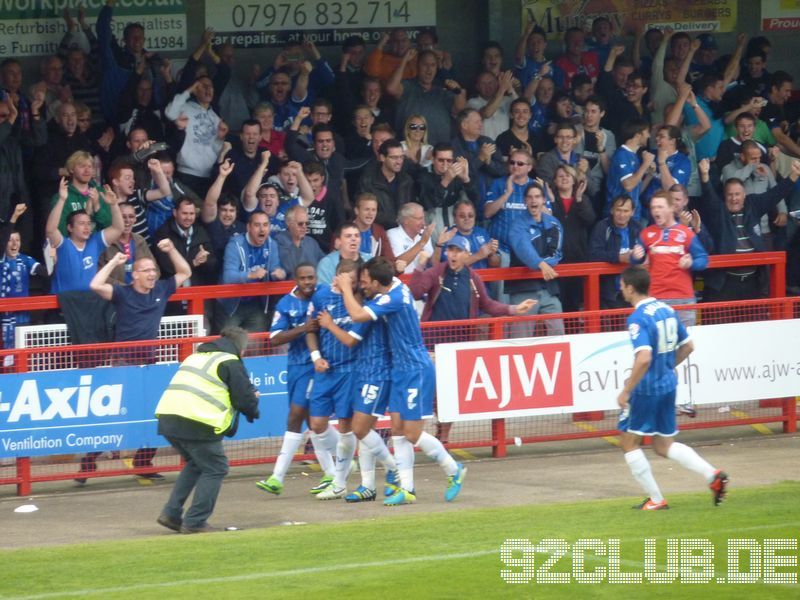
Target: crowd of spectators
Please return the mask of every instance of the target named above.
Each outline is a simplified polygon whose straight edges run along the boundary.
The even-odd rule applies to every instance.
[[[56,55],[43,59],[40,82],[23,82],[20,60],[6,57],[0,64],[0,221],[4,250],[0,268],[0,297],[29,295],[31,275],[52,281],[51,292],[87,291],[99,268],[113,285],[137,285],[137,264],[178,286],[291,280],[298,264],[317,264],[320,282],[330,282],[339,260],[383,256],[394,262],[397,273],[414,274],[423,317],[579,310],[583,305],[581,286],[558,279],[558,264],[591,261],[649,264],[656,293],[675,303],[696,301],[691,278],[705,269],[709,254],[788,250],[790,266],[800,264],[800,236],[794,211],[800,207],[800,124],[789,73],[769,70],[770,41],[740,33],[730,54],[720,56],[714,35],[655,30],[639,31],[633,40],[617,35],[608,19],[596,18],[589,32],[572,26],[563,36],[564,52],[549,54],[546,32],[529,24],[509,58],[499,43],[487,42],[476,59],[480,70],[474,81],[458,79],[465,67],[455,64],[432,31],[422,31],[413,42],[405,30],[392,30],[370,49],[358,35],[345,39],[339,60],[330,65],[311,41],[287,43],[267,69],[254,69],[249,80],[236,75],[237,49],[214,43],[214,32],[207,29],[180,72],[167,59],[146,50],[142,25],[127,24],[120,41],[112,35],[113,2],[108,0],[92,27],[81,10],[75,20],[66,12],[67,32]],[[705,273],[706,300],[759,298],[766,293],[766,269],[751,267]],[[269,305],[261,297],[243,297],[209,302],[207,318],[215,331],[232,324],[264,332]],[[544,278],[485,287],[469,275],[474,268],[525,265]],[[602,288],[603,307],[620,306],[618,282],[610,276]],[[3,345],[13,344],[13,326],[29,318],[19,313],[3,316]],[[800,268],[789,269],[789,291],[800,289]],[[547,321],[549,333],[562,333],[562,320]]]

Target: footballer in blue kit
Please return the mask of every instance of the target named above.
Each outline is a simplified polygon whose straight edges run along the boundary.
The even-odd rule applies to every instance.
[[[360,349],[356,344],[349,343],[349,337],[360,342],[366,329],[363,324],[354,324],[344,304],[343,286],[353,295],[356,285],[359,262],[343,258],[337,266],[337,277],[332,285],[320,285],[312,297],[308,311],[309,316],[320,319],[320,332],[305,336],[315,369],[310,395],[309,422],[315,444],[330,451],[335,457],[334,479],[331,486],[319,494],[319,499],[326,500],[341,498],[346,494],[345,484],[356,448],[356,439],[351,427],[356,389],[355,371]],[[323,327],[323,323],[328,326],[334,324],[346,333],[347,343],[342,343],[330,328]],[[338,420],[338,433],[330,426],[329,419],[334,414]]]
[[[645,510],[661,510],[669,508],[652,473],[649,462],[641,448],[642,436],[653,436],[653,447],[657,454],[675,461],[705,478],[713,495],[714,504],[718,505],[725,497],[728,475],[712,466],[687,445],[672,440],[678,433],[675,417],[675,403],[677,384],[675,368],[691,354],[694,348],[687,331],[671,307],[649,296],[650,275],[643,267],[629,267],[621,275],[621,291],[626,301],[636,308],[626,321],[635,356],[631,373],[618,397],[618,403],[622,410],[619,423],[620,443],[627,463],[635,479],[650,496],[634,508]]]
[[[303,423],[308,420],[309,398],[314,369],[306,341],[306,333],[319,331],[317,319],[307,317],[308,309],[312,295],[317,291],[317,278],[315,266],[309,263],[301,263],[295,269],[295,288],[277,302],[270,331],[270,340],[272,347],[289,343],[287,362],[287,391],[290,403],[288,419],[282,445],[271,476],[267,479],[256,482],[258,488],[278,496],[283,491],[283,481],[297,450],[304,440]],[[329,450],[318,447],[312,438],[316,456],[324,474],[320,483],[311,489],[312,494],[318,494],[332,483],[335,469],[333,455]]]
[[[410,290],[394,276],[394,265],[380,256],[368,261],[361,270],[360,281],[362,290],[370,300],[362,306],[351,290],[342,284],[342,295],[347,309],[354,322],[384,321],[387,327],[392,369],[391,390],[389,405],[393,428],[393,441],[400,486],[383,501],[385,505],[392,506],[416,502],[413,476],[414,446],[418,447],[442,467],[449,479],[444,499],[451,502],[460,492],[467,469],[455,461],[438,439],[423,430],[423,419],[432,416],[435,387],[435,371],[423,341],[418,317]]]
[[[345,433],[340,430],[340,447],[347,452],[349,436],[355,435],[360,444],[359,459],[361,485],[353,492],[347,495],[346,484],[349,467],[348,460],[353,457],[342,452],[341,463],[338,459],[339,448],[337,446],[337,469],[333,485],[319,494],[317,499],[326,500],[344,497],[347,502],[375,501],[377,495],[375,480],[375,464],[379,461],[386,471],[386,484],[383,495],[394,494],[399,476],[395,459],[389,451],[383,439],[374,429],[377,419],[385,414],[389,405],[391,384],[390,379],[391,366],[386,325],[382,320],[355,324],[348,332],[340,326],[329,313],[322,311],[318,317],[320,328],[333,334],[340,343],[351,348],[359,345],[358,372],[353,398],[353,413],[351,422],[346,426],[353,433]]]

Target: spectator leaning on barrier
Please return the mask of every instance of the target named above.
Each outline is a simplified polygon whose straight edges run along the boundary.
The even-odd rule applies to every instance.
[[[290,208],[286,214],[286,231],[278,232],[274,237],[278,250],[281,264],[286,273],[286,278],[294,278],[294,273],[297,265],[304,263],[317,264],[325,255],[316,241],[308,234],[309,218],[308,210],[302,206],[297,205]]]
[[[134,263],[138,260],[145,258],[155,260],[145,239],[132,232],[136,219],[134,206],[130,204],[120,204],[123,223],[123,229],[119,239],[108,247],[99,258],[98,267],[103,268],[117,253],[125,256],[126,260],[118,263],[116,267],[109,274],[109,281],[113,284],[131,284],[133,280]]]
[[[614,264],[629,264],[633,247],[639,237],[640,227],[639,222],[633,218],[633,201],[628,195],[622,195],[612,199],[610,211],[610,215],[597,223],[592,230],[589,241],[589,259],[593,261],[606,262]],[[621,293],[619,276],[601,276],[600,289],[600,298],[601,308],[605,309],[622,308],[628,306]]]
[[[64,237],[59,229],[59,224],[68,194],[67,178],[62,178],[57,199],[48,219],[46,229],[47,240],[56,251],[57,260],[51,292],[56,293],[74,290],[89,290],[89,284],[96,272],[100,254],[107,247],[117,241],[124,227],[116,195],[107,184],[101,197],[103,203],[109,206],[111,217],[111,225],[102,230],[92,233],[92,222],[86,211],[82,209],[71,212],[66,219],[66,227],[69,237]]]
[[[419,254],[424,251],[427,256],[432,256],[434,247],[430,240],[436,226],[432,223],[425,226],[425,214],[422,206],[413,201],[402,206],[398,214],[398,226],[388,230],[387,235],[396,259],[396,267],[399,272],[412,273],[417,263]]]
[[[690,228],[677,222],[674,209],[674,200],[668,191],[659,191],[652,196],[650,206],[651,216],[654,224],[645,228],[641,233],[633,249],[631,264],[640,264],[646,260],[651,280],[650,294],[655,298],[671,306],[692,304],[696,302],[691,272],[704,270],[708,264],[708,254],[700,240]],[[695,325],[696,311],[678,311],[678,317],[686,327]]]
[[[184,197],[177,201],[172,217],[158,229],[154,237],[153,253],[156,258],[163,279],[171,278],[175,273],[173,265],[166,255],[158,249],[158,242],[163,239],[170,238],[178,251],[189,263],[192,268],[192,277],[183,285],[208,285],[217,283],[218,263],[216,256],[212,252],[213,247],[208,234],[204,226],[197,222],[197,212],[194,204],[191,199]]]
[[[24,202],[16,205],[14,212],[7,223],[0,223],[0,271],[0,298],[25,297],[29,295],[29,282],[31,276],[47,278],[47,274],[43,266],[32,257],[20,252],[21,244],[21,237],[19,232],[14,230],[20,216],[27,210]],[[24,325],[30,323],[30,313],[23,311],[18,312],[0,313],[0,321],[2,328],[2,336],[0,340],[3,348],[15,348],[15,329],[17,325]],[[5,356],[3,367],[13,364],[14,356]]]
[[[538,183],[532,183],[526,187],[525,196],[527,213],[513,222],[510,232],[510,239],[512,251],[511,266],[526,266],[535,271],[541,271],[543,278],[534,280],[508,281],[505,286],[512,304],[520,304],[529,297],[538,301],[528,314],[537,314],[562,313],[562,307],[559,297],[559,285],[556,279],[558,275],[554,268],[562,259],[563,229],[558,220],[547,212],[545,208],[544,191]],[[564,329],[563,319],[552,319],[545,322],[548,335],[563,335]],[[526,326],[521,328],[522,337],[528,337],[530,329]]]
[[[774,187],[764,193],[747,195],[743,183],[737,179],[729,179],[724,186],[724,200],[720,200],[710,180],[710,161],[704,158],[698,164],[703,192],[700,204],[700,212],[712,233],[717,251],[722,254],[745,253],[764,251],[765,247],[759,226],[761,218],[791,192],[800,175],[800,160],[792,160],[790,176],[784,179]],[[765,296],[768,287],[765,269],[756,267],[738,267],[725,270],[712,270],[705,277],[705,288],[704,299],[708,302],[753,299]]]
[[[277,244],[269,235],[270,228],[268,216],[264,212],[257,211],[250,214],[246,234],[232,237],[226,247],[221,283],[228,284],[234,283],[239,284],[285,280],[287,274],[281,266]],[[243,297],[226,298],[219,301],[224,310],[224,322],[219,324],[221,328],[232,326],[241,326],[250,331],[264,331],[267,325],[264,298],[255,296],[241,296]]]
[[[157,521],[166,528],[186,534],[204,533],[216,530],[207,521],[213,512],[223,479],[228,472],[228,462],[222,442],[223,436],[231,437],[236,434],[239,413],[243,414],[249,423],[259,418],[258,392],[251,384],[241,358],[247,347],[247,333],[238,327],[223,330],[221,339],[200,345],[197,351],[183,362],[159,401],[155,411],[158,421],[158,433],[164,436],[183,458],[185,464]],[[184,514],[183,507],[193,489],[194,494],[190,508]]]
[[[334,247],[337,249],[328,254],[318,263],[317,270],[318,282],[330,285],[333,281],[338,263],[343,259],[358,261],[368,261],[371,257],[369,254],[360,250],[361,246],[361,234],[358,226],[354,223],[344,223],[336,233]]]
[[[495,301],[489,296],[481,277],[467,265],[471,252],[470,243],[465,237],[457,234],[445,243],[446,260],[433,263],[430,268],[426,268],[431,257],[428,253],[421,252],[416,266],[412,274],[409,287],[415,299],[426,301],[420,321],[445,321],[477,318],[481,313],[493,316],[524,315],[537,303],[534,299],[525,299],[518,305],[510,305]]]
[[[360,251],[371,256],[382,256],[394,264],[395,258],[385,229],[375,222],[378,210],[378,201],[374,194],[366,192],[358,195],[355,200],[354,209],[355,216],[354,221],[361,234],[361,242]]]
[[[156,264],[152,257],[138,257],[134,263],[130,284],[114,284],[107,282],[114,271],[126,264],[127,256],[122,251],[115,254],[96,274],[90,283],[90,289],[106,301],[112,302],[116,310],[115,342],[138,341],[146,342],[158,338],[160,321],[165,311],[169,297],[192,275],[190,267],[167,238],[158,243],[159,250],[168,255],[174,266],[175,276],[167,280],[159,280]],[[121,350],[114,363],[125,365],[153,364],[156,360],[156,346],[143,346]],[[157,449],[144,447],[137,450],[133,458],[133,468],[151,468]],[[81,462],[81,471],[96,471],[95,460],[99,453],[88,454]],[[158,473],[144,473],[139,477],[158,480],[164,477]]]

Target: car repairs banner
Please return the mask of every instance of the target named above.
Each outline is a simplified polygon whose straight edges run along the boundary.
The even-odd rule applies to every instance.
[[[645,29],[670,27],[676,31],[707,31],[730,32],[737,31],[737,10],[738,0],[574,0],[570,1],[554,0],[521,0],[523,30],[529,21],[536,23],[550,36],[557,38],[570,27],[588,28],[594,19],[601,16],[606,17],[612,22],[615,36],[632,35],[640,27]]]
[[[154,415],[155,406],[179,366],[175,364],[103,368],[0,375],[0,458],[116,450],[166,446],[166,440],[157,434],[157,420]],[[241,416],[235,440],[280,436],[284,433],[288,411],[288,398],[286,392],[286,355],[246,358],[244,362],[251,381],[260,393],[260,419],[251,425]]]
[[[257,0],[217,2],[207,0],[205,4],[205,24],[216,31],[215,43],[229,43],[239,48],[280,47],[288,41],[300,41],[307,39],[320,46],[338,46],[349,36],[358,35],[368,44],[377,43],[384,31],[399,28],[405,29],[413,40],[421,28],[431,28],[436,26],[436,0],[353,0],[347,1],[309,0],[295,0],[275,1]]]
[[[27,57],[52,55],[57,53],[58,47],[66,31],[63,10],[68,9],[77,24],[79,6],[85,7],[87,24],[94,30],[94,23],[101,8],[106,4],[105,0],[1,0],[0,5],[0,57]],[[116,0],[114,8],[112,30],[122,44],[122,31],[128,23],[137,22],[143,24],[145,31],[145,49],[154,52],[183,51],[187,49],[185,0]],[[88,50],[88,41],[83,45]],[[79,37],[86,37],[79,33]]]
[[[630,372],[634,357],[627,331],[604,333],[495,341],[440,344],[436,346],[437,397],[439,420],[447,422],[544,415],[618,409],[617,398]],[[796,340],[800,338],[800,320],[777,321],[699,326],[689,330],[696,349],[678,368],[678,403],[693,402],[697,404],[725,403],[795,396],[800,394],[800,360],[796,348]]]
[[[764,31],[800,31],[800,0],[761,0],[761,14],[762,24],[761,29]]]

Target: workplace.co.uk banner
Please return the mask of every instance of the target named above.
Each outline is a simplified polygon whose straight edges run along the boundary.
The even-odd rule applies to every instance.
[[[436,346],[438,418],[446,422],[545,415],[618,409],[617,400],[633,364],[633,349],[627,332],[617,332],[479,342],[440,344]],[[800,336],[800,320],[776,321],[698,326],[689,329],[696,350],[676,370],[678,378],[677,402],[699,404],[726,403],[796,396],[800,394],[800,355],[795,347]]]
[[[154,415],[155,406],[179,366],[175,364],[103,368],[0,375],[0,458],[90,452],[167,446],[166,440],[157,434],[157,421]],[[286,355],[243,359],[251,380],[259,391],[261,419],[250,425],[241,417],[236,440],[278,436],[284,434],[288,407],[286,388]]]

